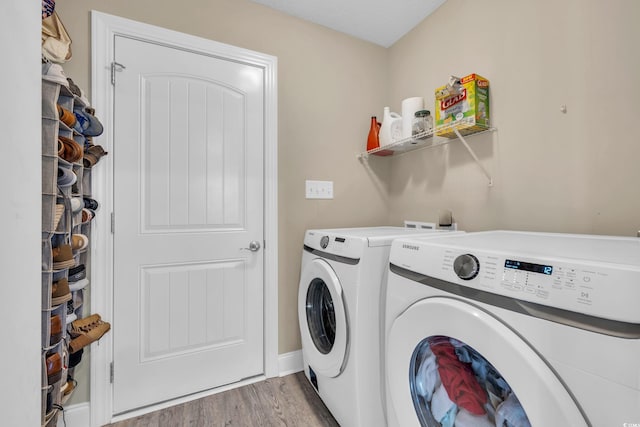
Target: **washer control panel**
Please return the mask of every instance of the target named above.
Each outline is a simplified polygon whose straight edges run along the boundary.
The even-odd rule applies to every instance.
[[[466,253],[455,250],[445,250],[441,257],[441,273],[438,278],[455,282],[459,284],[518,299],[601,317],[640,323],[640,311],[638,307],[640,299],[640,288],[637,276],[631,279],[631,272],[610,268],[574,263],[544,261],[510,255],[506,256],[496,254]]]
[[[602,318],[640,324],[640,268],[632,266],[566,257],[537,256],[513,251],[485,250],[458,245],[450,246],[425,241],[397,239],[393,244],[390,256],[390,263],[425,276],[503,296]]]
[[[437,237],[429,239],[409,238],[398,239],[393,242],[389,258],[392,265],[417,273],[427,281],[431,278],[440,280],[441,290],[446,291],[446,282],[511,298],[597,317],[640,325],[640,238],[505,231],[498,230]]]

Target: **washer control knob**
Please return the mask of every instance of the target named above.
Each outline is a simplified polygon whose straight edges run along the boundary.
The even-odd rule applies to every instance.
[[[329,236],[324,236],[321,238],[320,245],[323,249],[326,249],[329,243]]]
[[[470,280],[477,276],[480,267],[478,259],[474,255],[470,254],[464,254],[457,257],[454,261],[453,268],[458,277],[464,280]]]

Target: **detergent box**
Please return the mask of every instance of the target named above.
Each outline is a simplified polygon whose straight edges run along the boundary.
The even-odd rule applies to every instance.
[[[461,122],[456,127],[461,134],[465,135],[485,130],[489,127],[490,110],[489,105],[489,80],[476,74],[471,74],[460,79],[460,83],[457,87],[443,86],[436,90],[435,121],[436,135],[451,138],[457,137],[451,126],[455,121]]]

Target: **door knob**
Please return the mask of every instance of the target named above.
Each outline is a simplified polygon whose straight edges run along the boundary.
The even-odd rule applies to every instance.
[[[254,252],[258,251],[261,247],[260,243],[257,241],[251,241],[248,248],[241,248],[241,250],[248,250]]]

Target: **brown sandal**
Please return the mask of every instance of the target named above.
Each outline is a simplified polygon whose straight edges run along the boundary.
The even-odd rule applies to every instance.
[[[57,104],[57,107],[59,119],[61,121],[70,128],[73,129],[76,123],[76,118],[74,114],[70,111]]]
[[[58,141],[58,157],[60,158],[64,158],[65,152],[65,147],[63,143],[59,140]]]
[[[62,158],[69,162],[74,163],[82,159],[83,155],[83,150],[82,146],[72,139],[63,136],[59,136],[58,139],[64,146],[64,152]]]

